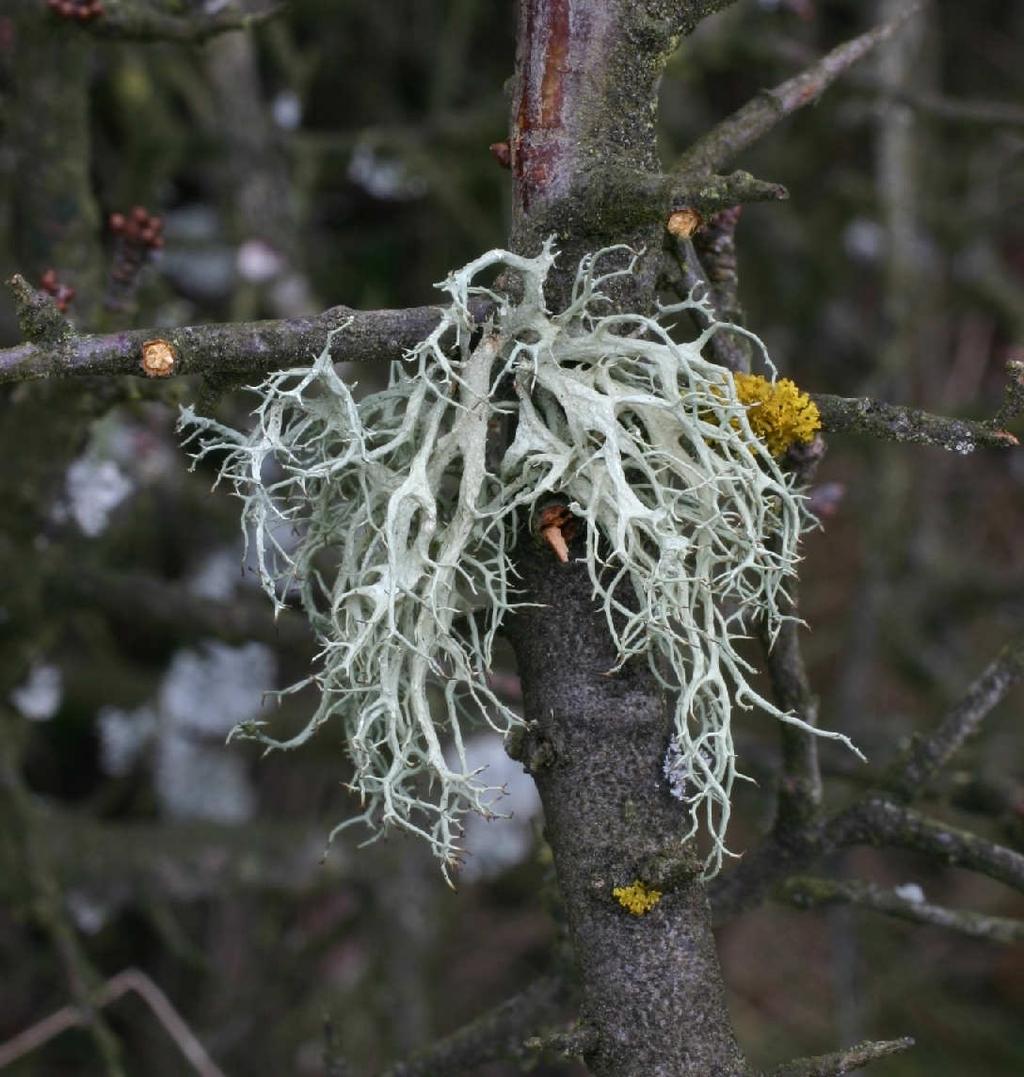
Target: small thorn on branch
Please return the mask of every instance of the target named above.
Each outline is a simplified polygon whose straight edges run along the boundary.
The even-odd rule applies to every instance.
[[[22,275],[15,274],[6,282],[13,295],[21,335],[28,341],[56,348],[72,336],[71,326],[64,316],[59,301],[46,287],[45,280],[42,290],[34,289]],[[51,283],[56,290],[65,287],[58,284],[54,273]],[[51,281],[48,270],[43,276]]]
[[[500,141],[490,144],[489,149],[491,154],[501,167],[508,169],[511,167],[511,156],[510,145],[508,141]]]
[[[675,191],[675,198],[691,204],[705,219],[725,210],[748,203],[786,200],[789,196],[787,189],[781,184],[771,181],[762,180],[743,170],[737,170],[728,174],[704,176],[694,185],[693,180],[688,177],[683,177],[682,186]]]

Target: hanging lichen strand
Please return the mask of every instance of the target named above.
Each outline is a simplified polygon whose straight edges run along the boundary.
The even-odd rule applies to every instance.
[[[598,274],[598,264],[617,247],[582,260],[569,307],[556,315],[546,310],[542,288],[556,255],[549,243],[535,259],[493,250],[451,275],[442,287],[452,300],[436,330],[393,367],[389,387],[357,401],[333,368],[328,347],[311,366],[273,374],[260,386],[255,428],[243,434],[184,409],[181,423],[200,444],[196,456],[227,450],[221,473],[244,501],[243,528],[253,542],[263,586],[279,609],[296,593],[321,642],[318,708],[303,731],[290,739],[275,740],[258,724],[237,731],[274,748],[297,747],[328,721],[337,721],[355,768],[351,786],[363,799],[362,819],[378,834],[395,825],[424,835],[446,867],[459,859],[460,816],[469,810],[488,815],[497,792],[468,767],[461,743],[465,723],[485,720],[502,733],[519,720],[487,686],[493,642],[500,623],[519,601],[509,556],[521,524],[543,500],[560,494],[586,526],[586,566],[619,654],[618,666],[642,655],[675,702],[675,734],[665,759],[668,784],[691,810],[691,836],[703,821],[712,840],[707,872],[721,866],[736,770],[731,726],[732,708],[758,706],[783,721],[810,728],[761,697],[746,680],[751,670],[734,648],[745,626],[762,617],[774,633],[806,517],[801,497],[753,430],[730,373],[702,358],[700,351],[717,324],[688,344],[675,343],[661,323],[665,317],[704,304],[694,299],[662,309],[658,319],[607,312],[601,285],[619,273]],[[473,282],[495,266],[517,271],[523,283],[518,303]],[[515,413],[515,437],[503,453],[493,443],[498,415]],[[481,328],[468,309],[476,295],[492,300],[495,312]]]

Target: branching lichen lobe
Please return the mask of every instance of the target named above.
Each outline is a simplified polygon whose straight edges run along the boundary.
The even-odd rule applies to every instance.
[[[352,783],[365,805],[360,817],[378,831],[395,825],[423,834],[446,864],[458,860],[459,816],[468,809],[489,815],[492,792],[466,766],[461,732],[465,722],[485,718],[504,732],[519,720],[486,683],[495,632],[522,602],[512,581],[515,535],[530,521],[560,564],[582,560],[613,648],[606,677],[640,662],[675,703],[669,785],[689,811],[689,837],[702,827],[713,839],[707,867],[713,874],[722,863],[736,768],[731,726],[734,707],[756,707],[807,730],[800,718],[781,712],[754,690],[735,644],[750,617],[777,628],[807,513],[772,455],[774,428],[754,429],[772,387],[761,378],[762,398],[748,408],[732,375],[701,357],[702,346],[720,328],[693,298],[665,309],[666,316],[699,307],[709,326],[690,344],[676,343],[655,318],[606,313],[605,286],[633,272],[635,257],[623,269],[601,270],[623,252],[613,249],[585,257],[578,266],[570,303],[556,314],[548,311],[543,293],[556,256],[549,242],[535,259],[493,250],[449,277],[444,287],[453,299],[435,330],[394,367],[390,386],[357,402],[334,370],[329,343],[313,366],[274,374],[261,388],[255,430],[242,435],[187,410],[182,421],[202,434],[200,453],[228,451],[222,473],[243,499],[264,587],[279,607],[293,588],[322,643],[321,704],[303,732],[281,741],[252,726],[242,731],[273,747],[296,747],[328,721],[340,720],[356,772]],[[515,303],[474,282],[494,265],[520,276],[523,296]],[[488,441],[506,414],[515,415],[515,437],[497,456]],[[478,342],[472,300],[489,299],[495,306]],[[428,702],[428,685],[442,688],[446,705],[439,720]],[[454,735],[454,763],[440,742],[444,730]],[[495,392],[501,381],[513,387],[511,400]],[[296,536],[292,549],[280,537],[287,528]]]

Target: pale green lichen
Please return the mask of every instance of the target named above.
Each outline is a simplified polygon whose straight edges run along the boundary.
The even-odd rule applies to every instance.
[[[489,814],[495,793],[467,765],[461,738],[466,722],[483,719],[502,732],[520,719],[488,688],[494,634],[518,599],[509,555],[521,523],[545,497],[559,493],[586,524],[586,565],[622,664],[641,655],[675,702],[675,790],[691,811],[691,836],[703,820],[713,841],[707,871],[720,867],[736,769],[731,727],[733,705],[753,706],[810,731],[798,718],[780,711],[753,689],[735,645],[752,618],[765,618],[772,633],[780,626],[784,582],[794,574],[799,536],[808,519],[800,497],[752,427],[731,375],[700,355],[716,323],[690,343],[673,342],[663,318],[705,304],[693,299],[663,309],[659,318],[608,313],[597,265],[611,250],[582,260],[568,309],[554,314],[546,309],[542,287],[556,256],[549,243],[535,259],[493,250],[451,275],[442,286],[451,299],[436,330],[393,366],[389,387],[357,401],[333,367],[328,347],[310,366],[274,374],[260,386],[255,428],[242,434],[186,409],[181,424],[201,440],[197,455],[227,449],[221,473],[244,500],[243,526],[253,537],[263,585],[278,607],[294,589],[321,643],[320,704],[304,730],[281,742],[254,725],[240,731],[274,748],[300,745],[328,720],[338,720],[355,768],[351,784],[364,801],[360,818],[379,833],[393,825],[423,834],[446,865],[458,859],[459,817],[468,810]],[[473,282],[494,267],[516,271],[523,285],[517,303]],[[496,311],[483,327],[475,325],[468,306],[475,295],[492,299]],[[511,445],[495,445],[495,420],[510,413],[516,420]],[[282,541],[282,528],[296,537],[294,548]]]

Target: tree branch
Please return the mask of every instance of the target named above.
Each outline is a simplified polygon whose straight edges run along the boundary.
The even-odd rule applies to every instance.
[[[232,0],[209,12],[198,6],[183,14],[180,3],[173,0],[104,0],[102,15],[77,23],[76,26],[98,38],[147,42],[201,43],[216,35],[258,26],[282,14],[288,6],[288,0]],[[17,15],[37,15],[55,22],[63,20],[47,11],[44,0],[8,0]]]
[[[832,433],[856,432],[895,442],[929,445],[966,455],[981,447],[1005,448],[1017,446],[1019,442],[1016,436],[988,422],[943,417],[910,407],[864,398],[847,398],[826,394],[811,394],[811,398],[819,409],[824,429]]]
[[[921,791],[936,774],[977,730],[984,719],[1005,697],[1012,687],[1024,679],[1024,635],[1007,645],[996,658],[970,686],[963,697],[948,713],[931,733],[915,737],[909,746],[883,777],[881,785],[902,800],[908,801]]]
[[[797,875],[786,881],[782,888],[782,895],[798,907],[807,909],[836,904],[852,904],[915,923],[932,925],[954,930],[972,937],[1005,943],[1024,941],[1024,922],[1009,918],[989,916],[967,910],[954,910],[902,896],[897,891],[861,881],[838,881]]]
[[[823,825],[819,825],[806,795],[789,805],[780,793],[779,815],[773,833],[734,870],[713,882],[711,896],[719,921],[758,904],[779,880],[804,869],[820,857],[843,845],[862,843],[915,848],[941,860],[981,872],[1024,890],[1024,857],[1013,850],[911,812],[895,803],[884,793],[874,792],[834,815]],[[1024,637],[1011,642],[970,687],[961,701],[949,712],[932,733],[914,741],[879,782],[882,789],[908,801],[945,765],[991,710],[1024,675]],[[793,655],[773,661],[769,653],[769,669],[774,681],[783,677],[779,699],[802,714],[799,670],[793,666]]]
[[[939,95],[898,89],[888,90],[883,88],[878,92],[880,104],[884,107],[894,102],[905,104],[933,118],[954,123],[973,124],[996,127],[1003,126],[1024,126],[1024,108],[1009,102],[978,100],[967,100],[943,97]]]
[[[114,622],[145,625],[147,633],[165,633],[185,640],[212,636],[228,643],[256,640],[287,650],[301,653],[313,650],[314,638],[306,620],[293,610],[284,610],[275,617],[270,606],[257,595],[241,595],[228,602],[193,594],[178,582],[169,582],[141,572],[116,572],[81,568],[77,571],[56,572],[47,580],[47,590],[55,603],[101,611]]]
[[[431,1077],[436,1074],[456,1074],[468,1071],[488,1062],[521,1055],[524,1049],[524,1042],[530,1035],[550,1022],[563,997],[564,987],[558,978],[546,977],[537,980],[524,990],[450,1035],[437,1041],[406,1061],[397,1063],[386,1071],[381,1077]]]
[[[775,824],[776,834],[784,841],[797,831],[805,831],[814,826],[818,819],[822,801],[822,784],[818,761],[818,738],[788,723],[781,723],[782,767]],[[781,710],[793,713],[808,725],[816,726],[818,721],[818,701],[810,685],[799,639],[800,622],[795,619],[783,621],[773,647],[762,631],[762,642],[775,698]],[[796,618],[795,604],[787,612]]]
[[[54,864],[51,860],[48,839],[31,793],[22,780],[20,758],[23,736],[18,728],[19,718],[5,710],[0,715],[0,805],[4,805],[4,816],[15,834],[21,862],[15,867],[14,876],[24,878],[30,890],[29,898],[32,916],[48,938],[64,969],[70,993],[81,1022],[87,1026],[108,1077],[123,1077],[124,1072],[119,1041],[94,1004],[94,986],[98,977],[79,939],[68,914]]]
[[[138,994],[147,1005],[200,1077],[224,1077],[223,1071],[216,1065],[161,988],[141,970],[129,968],[113,976],[95,992],[92,1002],[97,1007],[105,1007],[130,992]],[[65,1006],[9,1040],[0,1046],[0,1070],[12,1064],[20,1058],[42,1046],[61,1033],[87,1022],[87,1016],[77,1007]]]
[[[883,796],[872,794],[832,819],[826,828],[825,847],[835,848],[858,844],[913,849],[952,866],[963,867],[988,876],[1024,892],[1024,855],[942,822],[928,818]]]
[[[157,899],[182,902],[210,899],[236,891],[300,894],[337,886],[341,880],[362,883],[380,868],[380,862],[352,856],[335,841],[330,857],[323,859],[323,835],[315,827],[262,820],[258,832],[246,834],[243,828],[211,822],[109,822],[47,804],[44,818],[56,884],[64,891],[84,892],[116,908],[133,903],[143,908]],[[23,879],[20,864],[0,845],[0,901],[17,902]]]
[[[402,358],[402,352],[428,335],[440,320],[440,306],[428,306],[397,310],[359,311],[339,305],[314,316],[253,322],[205,324],[174,329],[158,328],[126,330],[104,335],[81,334],[71,330],[60,337],[48,336],[0,351],[0,384],[45,378],[97,375],[147,376],[142,366],[143,344],[152,339],[167,340],[175,354],[173,374],[248,376],[307,363],[327,345],[329,332],[340,329],[330,345],[335,362],[383,361]],[[10,282],[15,289],[24,284],[17,276]],[[481,304],[479,314],[483,315],[487,304]]]
[[[871,1062],[906,1050],[914,1046],[914,1040],[908,1036],[897,1040],[885,1041],[867,1041],[841,1051],[787,1063],[768,1072],[764,1077],[838,1077],[850,1073]]]
[[[680,175],[716,172],[733,160],[740,152],[772,131],[781,121],[800,108],[812,103],[841,75],[878,45],[893,35],[907,20],[921,9],[923,2],[910,4],[898,17],[840,45],[807,70],[771,89],[764,90],[734,113],[714,127],[691,146],[678,162],[675,171]]]

